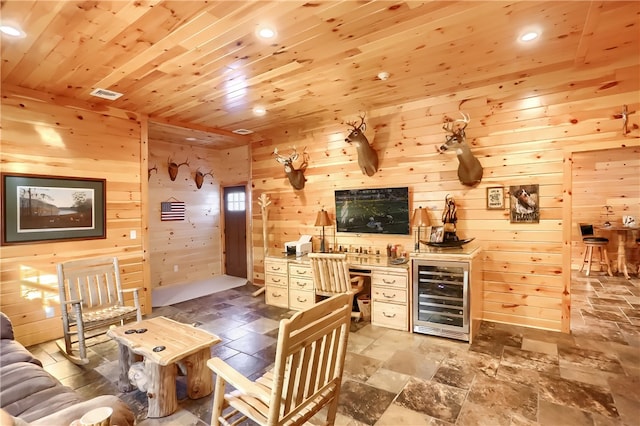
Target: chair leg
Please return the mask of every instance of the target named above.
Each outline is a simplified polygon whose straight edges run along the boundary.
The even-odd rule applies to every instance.
[[[225,380],[218,375],[216,375],[216,379],[213,400],[211,426],[217,426],[221,424],[219,420],[222,415],[222,412],[224,408],[225,381]]]
[[[588,246],[585,246],[585,252],[584,250],[583,260],[580,267],[579,272],[582,272],[586,263],[587,263],[589,248]]]
[[[591,271],[592,260],[593,252],[593,246],[588,246],[587,249],[586,257],[588,253],[587,267],[586,276],[589,276]]]
[[[338,402],[338,395],[340,394],[336,394],[333,399],[328,408],[326,419],[326,425],[330,426],[334,425],[337,412]]]

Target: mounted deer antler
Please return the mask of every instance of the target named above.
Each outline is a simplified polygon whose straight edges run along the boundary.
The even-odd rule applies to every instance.
[[[151,172],[155,170],[157,174],[158,170],[157,165],[153,165],[155,166],[149,169],[148,170],[148,179],[150,179],[151,173]]]
[[[293,149],[292,154],[288,157],[281,156],[278,151],[276,146],[273,153],[276,157],[276,161],[284,165],[284,170],[290,182],[294,189],[299,190],[303,189],[305,185],[306,179],[304,176],[304,172],[308,164],[308,155],[305,147],[303,151],[303,162],[297,170],[293,168],[293,162],[297,160],[298,155],[294,146]]]
[[[356,121],[346,123],[353,128],[345,140],[347,143],[353,143],[356,147],[358,158],[358,163],[363,174],[370,176],[372,176],[376,173],[378,166],[378,157],[376,151],[371,146],[364,133],[366,129],[365,120],[366,113],[360,116],[361,120],[360,125],[356,126]]]
[[[211,172],[203,173],[198,170],[197,170],[195,174],[195,182],[198,189],[200,189],[201,188],[203,183],[206,176],[210,176],[213,178],[212,170],[209,171]]]
[[[461,183],[466,186],[474,186],[481,182],[483,174],[483,168],[479,161],[472,153],[466,142],[465,130],[470,120],[469,116],[461,112],[463,118],[454,120],[446,116],[442,127],[448,134],[446,137],[446,142],[442,145],[436,148],[439,153],[442,153],[450,148],[451,144],[455,144],[456,154],[459,161],[458,172],[458,176]],[[461,126],[455,123],[465,123]]]
[[[188,157],[185,162],[178,164],[177,164],[170,159],[172,158],[168,158],[168,163],[169,161],[168,170],[171,181],[175,181],[176,178],[178,173],[179,167],[183,165],[189,165],[188,161]]]

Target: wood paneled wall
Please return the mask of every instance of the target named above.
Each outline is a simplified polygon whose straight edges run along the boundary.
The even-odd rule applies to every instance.
[[[158,168],[157,172],[153,171],[149,180],[149,228],[151,275],[151,288],[197,281],[224,273],[223,242],[221,224],[221,188],[228,185],[243,184],[249,182],[249,147],[215,150],[177,140],[172,141],[150,140],[149,166]],[[184,221],[160,221],[160,202],[173,200],[185,202],[186,210]],[[168,172],[168,158],[178,164],[187,161],[189,165],[180,166],[175,181],[171,181]],[[203,173],[212,173],[214,177],[206,176],[202,186],[199,190],[195,183],[195,173],[199,170]]]
[[[116,110],[91,111],[91,106],[68,99],[54,98],[30,91],[2,86],[2,156],[0,168],[2,172],[39,174],[56,176],[106,178],[106,239],[13,245],[1,247],[1,261],[0,308],[13,320],[16,338],[26,346],[62,336],[55,264],[72,259],[105,256],[117,256],[120,260],[124,288],[145,287],[141,301],[145,312],[150,312],[150,293],[146,286],[148,270],[144,256],[146,217],[142,196],[143,188],[146,183],[146,121],[134,114]],[[37,298],[29,299],[25,296],[29,290],[40,290]],[[137,232],[137,239],[129,239],[132,230]]]
[[[578,269],[583,261],[584,249],[578,224],[582,222],[601,225],[608,220],[615,225],[622,226],[622,216],[627,215],[633,216],[640,222],[640,150],[637,146],[624,148],[575,153],[572,157],[572,202],[573,222],[571,227],[572,235],[572,269]],[[639,262],[635,240],[639,233],[628,231],[626,237],[626,254],[630,272],[637,272],[636,268]],[[613,267],[617,264],[617,232],[596,230],[596,235],[609,238],[610,242],[606,249]],[[612,211],[611,215],[606,214],[607,210]],[[604,208],[611,205],[609,210]]]
[[[318,249],[319,228],[313,226],[317,210],[323,207],[335,216],[334,189],[409,186],[412,208],[427,207],[434,224],[440,224],[446,194],[453,195],[458,207],[458,235],[463,238],[475,238],[483,246],[484,319],[568,332],[570,315],[571,215],[571,157],[574,152],[606,150],[639,145],[638,115],[631,116],[632,132],[624,138],[621,120],[614,118],[626,103],[631,111],[639,110],[640,70],[631,57],[614,63],[583,65],[516,75],[513,79],[479,89],[466,90],[462,82],[458,91],[445,96],[425,96],[424,100],[384,108],[367,110],[368,125],[374,132],[373,144],[380,158],[380,170],[372,177],[363,176],[358,167],[355,148],[343,141],[348,129],[342,122],[356,119],[359,111],[339,111],[333,123],[316,123],[311,117],[306,128],[274,130],[252,144],[254,201],[264,192],[272,199],[268,219],[268,246],[282,251],[284,242],[297,239],[302,233],[315,235],[314,248]],[[457,177],[458,162],[453,152],[438,154],[434,146],[444,142],[443,116],[457,117],[459,110],[468,113],[472,119],[466,130],[467,139],[484,168],[484,178],[478,186],[470,188],[461,185]],[[539,224],[510,224],[507,199],[505,210],[486,210],[486,187],[539,184],[541,213]],[[272,153],[276,147],[282,152],[295,145],[300,150],[306,146],[310,156],[305,190],[295,191],[287,182],[281,165],[274,160]],[[388,242],[412,246],[414,237],[388,237],[365,235],[338,234],[335,243],[382,250]],[[262,244],[262,225],[259,208],[253,207],[254,281],[263,281]]]

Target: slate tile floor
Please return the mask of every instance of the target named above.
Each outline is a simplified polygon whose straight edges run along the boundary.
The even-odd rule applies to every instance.
[[[575,272],[572,284],[572,334],[565,334],[483,321],[480,333],[472,345],[452,340],[373,327],[368,322],[353,323],[337,421],[338,425],[503,425],[520,426],[549,425],[638,426],[640,417],[640,279],[596,275],[589,278]],[[263,297],[251,297],[254,286],[246,286],[166,307],[154,309],[152,316],[162,315],[201,327],[222,337],[223,341],[211,351],[248,376],[255,377],[269,367],[274,358],[278,321],[291,315],[289,311],[265,305]],[[117,345],[106,338],[91,348],[91,363],[84,367],[75,366],[64,359],[52,342],[30,348],[62,382],[88,397],[106,393],[118,394],[135,410],[140,426],[171,425],[207,425],[210,420],[211,396],[194,401],[186,398],[183,378],[178,379],[179,412],[162,419],[146,419],[146,396],[137,390],[121,395],[114,384],[117,377]]]

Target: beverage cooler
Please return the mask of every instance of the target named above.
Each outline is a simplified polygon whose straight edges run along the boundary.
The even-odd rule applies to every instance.
[[[470,341],[470,304],[469,277],[470,271],[469,262],[413,259],[413,331],[417,333],[436,335],[466,341]]]

